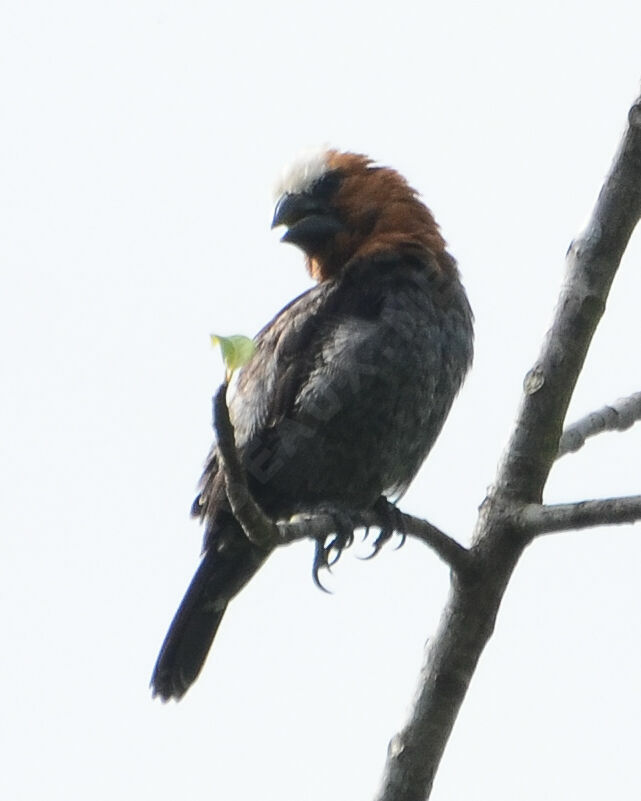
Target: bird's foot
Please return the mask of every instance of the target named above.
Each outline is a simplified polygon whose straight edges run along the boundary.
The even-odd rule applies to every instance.
[[[382,524],[378,535],[373,543],[372,551],[365,559],[370,559],[377,555],[381,548],[392,536],[396,531],[401,535],[401,539],[397,547],[398,550],[404,543],[406,538],[401,513],[394,504],[390,502],[382,495],[374,505],[373,510],[380,516]]]
[[[348,548],[354,542],[354,535],[355,523],[348,513],[334,507],[319,507],[313,511],[319,514],[325,514],[331,517],[335,524],[335,532],[323,538],[317,539],[313,564],[313,578],[317,586],[324,591],[328,592],[320,580],[319,575],[320,570],[324,568],[330,571],[332,566],[338,561],[344,549]]]

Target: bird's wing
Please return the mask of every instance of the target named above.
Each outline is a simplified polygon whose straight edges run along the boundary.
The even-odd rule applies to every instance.
[[[335,285],[324,284],[315,286],[288,303],[255,337],[255,351],[251,359],[241,370],[228,400],[237,446],[241,453],[250,446],[261,432],[276,425],[291,409],[300,387],[313,364],[319,331],[328,315],[327,307],[335,293]],[[217,451],[215,441],[206,460],[199,486],[199,493],[192,506],[192,516],[213,518],[219,506],[226,503],[223,482],[218,470]]]
[[[387,253],[348,265],[336,280],[323,282],[283,311],[259,336],[257,353],[245,374],[232,408],[253,494],[270,514],[284,514],[300,505],[342,498],[345,504],[354,507],[374,501],[371,496],[388,490],[398,492],[411,480],[437,435],[468,365],[470,344],[463,336],[449,352],[444,344],[456,338],[456,328],[463,328],[470,308],[460,298],[452,304],[452,281],[446,280],[424,251]]]
[[[347,266],[337,278],[320,283],[290,303],[256,337],[256,352],[241,372],[230,407],[238,447],[246,467],[252,492],[268,513],[280,515],[305,504],[313,505],[317,486],[319,501],[343,497],[347,506],[372,502],[380,492],[399,492],[410,481],[436,437],[467,368],[471,351],[467,333],[457,343],[456,330],[468,331],[462,318],[470,315],[464,295],[452,304],[452,282],[444,279],[426,251],[392,253],[366,258]],[[203,499],[207,499],[205,513],[210,518],[225,497],[215,461],[211,461],[203,474]],[[333,465],[340,465],[342,474],[330,475]],[[445,342],[453,342],[454,348],[446,349]]]

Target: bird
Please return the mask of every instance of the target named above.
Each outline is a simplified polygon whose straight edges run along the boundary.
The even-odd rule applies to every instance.
[[[473,314],[455,261],[430,210],[400,173],[361,154],[326,147],[302,155],[280,176],[272,227],[285,226],[281,241],[299,247],[314,285],[286,305],[256,336],[254,353],[239,373],[229,408],[237,449],[252,497],[266,515],[277,522],[298,514],[333,511],[342,535],[317,546],[313,572],[330,563],[330,550],[340,551],[352,541],[339,522],[388,502],[394,505],[409,486],[439,434],[473,359]],[[164,640],[151,679],[152,693],[164,701],[181,698],[200,674],[227,606],[266,561],[272,550],[251,543],[231,511],[214,441],[191,512],[205,524],[202,558]]]

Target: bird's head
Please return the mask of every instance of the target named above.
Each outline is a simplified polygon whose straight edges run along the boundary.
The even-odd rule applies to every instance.
[[[352,259],[407,247],[428,250],[444,269],[450,269],[451,258],[445,251],[445,243],[431,213],[400,174],[389,168],[375,165],[370,159],[362,155],[329,149],[298,159],[283,175],[276,190],[277,200],[272,227],[283,225],[288,227],[281,240],[297,245],[306,254],[309,272],[318,281],[327,280],[339,272]]]

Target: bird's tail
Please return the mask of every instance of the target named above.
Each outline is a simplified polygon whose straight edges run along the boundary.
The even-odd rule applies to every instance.
[[[153,696],[159,695],[164,702],[172,697],[179,700],[196,679],[204,663],[229,601],[234,597],[264,562],[268,553],[257,548],[249,542],[237,521],[229,515],[224,515],[224,522],[218,518],[214,524],[215,530],[209,533],[208,539],[209,545],[176,613],[163,643],[152,674],[151,685]]]

